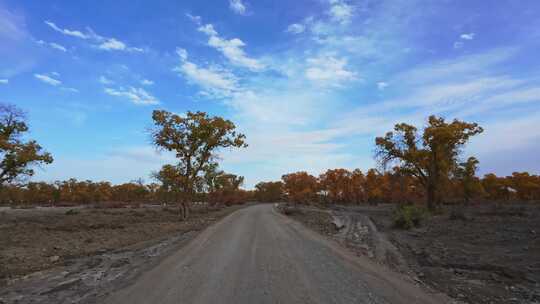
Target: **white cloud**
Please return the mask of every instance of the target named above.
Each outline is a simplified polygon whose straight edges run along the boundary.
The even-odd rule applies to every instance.
[[[74,88],[66,87],[62,87],[61,90],[74,93],[79,93],[79,90]]]
[[[215,30],[212,24],[205,24],[207,25],[200,26],[198,29],[199,31],[204,33],[208,35],[209,36],[216,36],[218,34]]]
[[[229,6],[232,11],[238,14],[243,15],[246,13],[246,7],[242,2],[242,0],[229,0]]]
[[[289,25],[286,31],[286,32],[294,34],[299,34],[304,32],[306,27],[302,24],[295,23],[290,25]]]
[[[195,16],[188,13],[186,13],[186,16],[192,21],[196,24],[199,25],[201,24],[201,17],[199,16]]]
[[[98,81],[103,84],[105,85],[109,85],[114,84],[114,81],[111,80],[102,75],[102,76],[99,77]]]
[[[182,61],[186,61],[188,57],[188,54],[186,50],[182,48],[177,48],[176,51]]]
[[[37,40],[36,43],[40,45],[44,45],[48,46],[57,50],[59,50],[63,52],[67,52],[67,49],[63,46],[57,43],[53,42],[46,42],[42,40]]]
[[[126,47],[125,43],[113,38],[110,38],[108,39],[99,45],[99,48],[105,50],[109,51],[112,50],[124,50],[127,48]]]
[[[105,88],[104,90],[106,94],[113,96],[120,97],[124,97],[128,99],[133,103],[139,105],[154,105],[159,104],[159,100],[143,89],[139,88],[130,87],[126,89],[120,87],[119,89]]]
[[[465,33],[460,35],[460,39],[465,41],[469,40],[469,41],[474,39],[475,35],[474,33]],[[465,43],[462,41],[455,41],[453,45],[454,49],[460,49],[464,47]]]
[[[443,60],[418,66],[398,74],[396,77],[398,83],[404,83],[408,86],[417,86],[438,81],[445,80],[459,74],[466,79],[473,75],[483,75],[492,68],[500,65],[516,53],[516,50],[512,48],[501,48],[482,53],[458,57],[450,60]]]
[[[50,21],[45,21],[45,23],[54,30],[61,33],[65,35],[93,41],[93,46],[100,50],[111,51],[145,52],[145,50],[141,48],[128,46],[126,43],[119,40],[115,38],[104,37],[94,32],[89,28],[86,29],[86,33],[77,30],[73,30],[63,29],[59,27],[54,23]],[[65,51],[67,50],[64,47],[55,43],[50,43],[49,45],[54,48]],[[38,43],[43,43],[43,41],[38,41]]]
[[[457,80],[443,80],[433,83],[427,83],[398,97],[369,105],[365,105],[359,110],[367,117],[393,112],[420,111],[423,115],[447,113],[456,111],[465,107],[472,107],[483,99],[506,90],[514,88],[522,83],[521,81],[505,77],[477,77],[473,79]],[[355,115],[362,116],[359,112]]]
[[[521,105],[525,105],[531,103],[540,103],[540,87],[534,87],[522,87],[503,92],[498,93],[488,97],[486,97],[458,112],[458,116],[468,116],[480,113],[486,113],[486,112],[509,107],[515,108]]]
[[[23,16],[7,10],[0,6],[0,37],[1,39],[13,42],[22,42],[30,35],[26,29],[25,21]],[[4,40],[3,43],[7,43]]]
[[[357,79],[357,73],[347,70],[347,60],[344,58],[340,59],[329,55],[307,59],[308,67],[305,72],[305,75],[308,79],[323,85],[337,87],[341,86],[345,82]]]
[[[0,79],[0,84],[8,84],[9,83],[9,79]]]
[[[144,52],[144,49],[135,47],[128,47],[125,43],[114,38],[106,38],[106,40],[100,44],[99,43],[98,48],[107,51],[119,51],[138,52]]]
[[[34,74],[34,77],[39,80],[50,85],[55,86],[62,84],[62,82],[47,75],[41,74]]]
[[[332,19],[333,20],[342,24],[346,24],[349,23],[353,16],[354,8],[353,6],[349,5],[342,0],[330,0],[330,6],[329,13]]]
[[[142,85],[149,86],[154,84],[154,82],[150,80],[146,79],[143,79],[141,82]]]
[[[475,36],[475,33],[465,33],[460,35],[460,38],[464,40],[473,40]]]
[[[59,44],[53,42],[48,44],[50,45],[50,46],[55,49],[65,52],[67,52],[67,49],[63,46]]]
[[[63,34],[64,35],[71,36],[83,39],[88,39],[91,37],[77,30],[73,30],[63,29],[59,28],[56,24],[50,21],[45,21],[45,25],[46,24],[54,30]]]
[[[387,86],[388,88],[388,83],[384,82],[378,82],[377,85],[378,90],[384,90]]]
[[[245,67],[253,71],[257,71],[263,69],[264,65],[257,60],[249,57],[245,53],[243,48],[246,44],[241,40],[237,38],[234,38],[230,40],[225,39],[219,36],[217,32],[214,28],[212,24],[206,24],[198,28],[199,31],[204,33],[209,36],[208,45],[216,49],[222,53],[231,63],[238,66]]]
[[[196,64],[188,61],[188,52],[184,49],[178,48],[177,53],[181,59],[181,63],[179,67],[175,68],[175,70],[183,74],[187,80],[200,86],[207,91],[204,93],[215,95],[218,97],[230,96],[233,92],[237,90],[237,81],[235,76],[228,71],[215,67],[206,68],[200,67]]]

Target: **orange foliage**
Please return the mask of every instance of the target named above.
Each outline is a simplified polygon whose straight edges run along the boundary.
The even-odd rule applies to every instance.
[[[282,176],[282,180],[284,185],[284,191],[290,201],[294,203],[310,204],[317,200],[317,193],[319,189],[319,185],[316,177],[312,176],[305,172],[299,172],[295,173],[287,174]]]

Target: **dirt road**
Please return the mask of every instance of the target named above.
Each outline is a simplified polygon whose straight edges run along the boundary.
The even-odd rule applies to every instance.
[[[139,277],[134,283],[110,295],[103,303],[204,303],[283,303],[445,303],[444,297],[428,294],[396,274],[388,272],[366,259],[351,256],[334,243],[325,239],[296,222],[277,213],[271,205],[256,205],[235,212],[206,230],[184,248],[166,258],[155,268]]]

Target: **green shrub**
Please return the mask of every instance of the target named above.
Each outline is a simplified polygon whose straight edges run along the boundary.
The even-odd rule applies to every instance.
[[[394,227],[404,229],[409,229],[420,226],[422,221],[427,217],[427,212],[425,208],[412,205],[400,205],[394,210],[393,219]]]
[[[67,211],[66,210],[65,215],[75,215],[79,214],[79,211],[75,209],[71,209]]]

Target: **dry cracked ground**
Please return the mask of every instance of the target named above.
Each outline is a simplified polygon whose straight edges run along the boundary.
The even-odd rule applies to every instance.
[[[366,210],[315,210],[307,209],[288,217],[276,211],[273,204],[196,211],[189,221],[180,223],[174,210],[159,207],[139,209],[82,209],[74,211],[63,209],[2,211],[0,219],[0,255],[2,282],[0,286],[0,303],[458,303],[505,303],[488,294],[489,302],[478,301],[469,295],[466,288],[457,295],[452,276],[442,276],[436,281],[437,267],[446,269],[446,261],[437,255],[441,246],[428,247],[429,237],[442,231],[412,231],[408,237],[394,237],[401,234],[385,226],[388,210],[383,207]],[[513,289],[528,290],[530,299],[516,298],[515,303],[535,303],[538,299],[537,274],[524,273],[529,285],[512,283]],[[433,253],[431,272],[412,262],[420,256]],[[339,231],[331,225],[336,216],[345,227]],[[505,280],[505,270],[492,271],[498,280]],[[539,265],[529,255],[531,272]],[[531,252],[538,250],[537,243],[527,243]],[[415,253],[415,248],[424,248],[426,253]],[[466,272],[463,268],[455,267],[453,271]],[[509,292],[516,297],[526,293]]]
[[[317,231],[330,237],[357,254],[370,257],[372,261],[404,274],[428,289],[443,292],[457,301],[467,303],[540,303],[540,207],[537,203],[505,205],[488,203],[463,208],[463,218],[452,218],[450,207],[443,214],[427,218],[421,227],[407,231],[393,228],[392,221],[393,205],[369,206],[356,207],[344,206],[327,209],[304,208],[291,216]],[[345,224],[343,229],[337,231],[332,223],[336,219]]]

